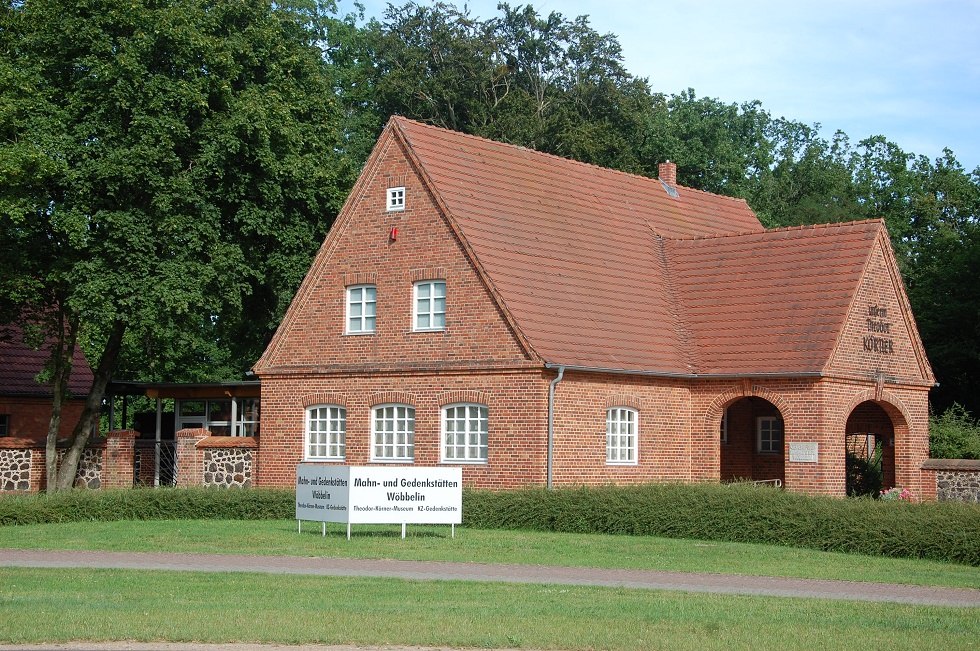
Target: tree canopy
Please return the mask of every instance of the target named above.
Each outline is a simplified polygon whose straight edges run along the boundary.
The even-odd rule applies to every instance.
[[[339,110],[321,47],[329,6],[315,2],[213,1],[31,0],[7,3],[0,18],[0,171],[2,295],[7,314],[45,324],[52,337],[68,347],[81,340],[97,373],[85,420],[98,411],[105,385],[113,373],[153,380],[239,379],[274,328],[353,179],[358,163],[345,155]],[[57,381],[71,355],[52,358],[51,374]],[[92,422],[80,422],[74,436],[83,446]]]

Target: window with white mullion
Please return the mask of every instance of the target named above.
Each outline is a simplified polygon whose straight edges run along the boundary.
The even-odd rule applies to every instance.
[[[607,434],[606,438],[607,448],[607,464],[637,464],[638,424],[638,413],[635,409],[623,408],[610,408],[607,412]]]
[[[376,287],[372,285],[360,285],[347,288],[347,330],[348,334],[374,333],[376,324]]]
[[[415,299],[415,318],[414,327],[415,331],[436,330],[445,330],[446,300],[446,286],[445,281],[425,281],[416,283],[414,287]]]
[[[454,463],[483,463],[487,461],[488,439],[488,409],[485,405],[473,404],[460,404],[443,407],[443,461]]]
[[[324,459],[341,460],[345,459],[346,413],[345,408],[337,406],[317,406],[307,409],[307,459]]]
[[[407,405],[382,405],[374,408],[372,430],[372,459],[382,461],[414,461],[414,439],[415,409]]]

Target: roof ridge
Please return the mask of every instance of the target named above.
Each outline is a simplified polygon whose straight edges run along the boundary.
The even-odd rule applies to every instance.
[[[432,129],[498,146],[503,145],[565,162],[590,168],[604,172],[628,177],[650,182],[659,182],[660,178],[617,169],[554,154],[529,147],[500,140],[494,140],[486,137],[429,124],[398,115],[393,115],[390,120],[394,121],[411,123],[424,128]],[[747,199],[710,192],[674,183],[671,187],[733,202],[748,205]]]
[[[746,231],[734,233],[719,233],[704,235],[697,235],[670,237],[665,239],[677,241],[687,241],[716,239],[749,236],[747,235],[764,236],[768,234],[795,231],[818,230],[828,230],[834,228],[840,228],[874,224],[884,225],[884,218],[868,218],[868,219],[839,222],[829,222],[778,227],[761,231]]]

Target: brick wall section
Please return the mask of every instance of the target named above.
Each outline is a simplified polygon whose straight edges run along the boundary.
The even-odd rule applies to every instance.
[[[212,435],[208,430],[200,428],[178,430],[175,435],[176,441],[176,487],[188,487],[201,486],[203,482],[203,452],[196,444]]]
[[[684,381],[621,375],[604,375],[568,371],[556,388],[555,402],[554,485],[598,485],[610,483],[624,484],[657,481],[691,481],[690,392]],[[631,407],[638,411],[638,447],[636,464],[608,464],[606,448],[606,411],[612,407]]]
[[[52,397],[42,398],[0,396],[0,414],[10,414],[10,437],[29,439],[44,446],[52,412]],[[63,406],[58,438],[69,438],[83,410],[84,401],[78,400],[69,400]]]
[[[117,430],[106,433],[105,454],[103,461],[103,487],[108,488],[131,488],[134,484],[134,443],[139,434],[136,430]]]
[[[415,407],[415,466],[433,466],[441,464],[441,407],[464,400],[483,400],[488,408],[488,461],[480,464],[448,464],[462,466],[464,486],[500,489],[545,484],[547,381],[540,372],[515,371],[510,373],[465,374],[455,373],[370,377],[315,377],[263,380],[262,433],[258,455],[259,471],[256,484],[260,486],[292,486],[295,481],[295,468],[304,458],[305,417],[306,407],[316,404],[337,404],[346,408],[346,463],[350,465],[371,465],[371,412],[373,406],[394,401],[403,402]]]

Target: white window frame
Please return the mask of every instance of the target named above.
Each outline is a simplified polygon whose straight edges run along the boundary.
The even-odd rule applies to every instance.
[[[399,463],[414,463],[415,408],[411,405],[396,403],[390,403],[373,406],[371,417],[371,461],[376,462]],[[390,455],[386,452],[390,447]]]
[[[612,407],[607,409],[606,422],[606,465],[637,465],[638,461],[639,413],[637,409],[626,407]],[[622,431],[625,426],[626,432]]]
[[[756,419],[757,446],[756,449],[759,454],[781,454],[783,450],[785,437],[784,424],[781,418],[777,416],[761,416]],[[778,447],[772,433],[778,429]],[[778,424],[778,428],[774,427]]]
[[[456,464],[486,464],[488,460],[489,411],[487,406],[479,403],[455,403],[443,406],[441,413],[441,462]]]
[[[406,188],[403,186],[388,188],[386,194],[386,208],[387,212],[405,211]]]
[[[330,404],[321,404],[311,406],[306,409],[306,421],[304,441],[304,456],[305,460],[330,461],[344,461],[346,456],[346,408],[340,405]]]
[[[374,334],[376,330],[377,312],[377,290],[376,285],[371,284],[349,285],[346,290],[345,333],[353,335]],[[373,292],[373,299],[368,300],[367,295],[369,289]],[[360,299],[355,301],[354,295],[360,291]],[[356,319],[356,329],[351,322]],[[368,319],[372,320],[368,328]],[[354,314],[355,310],[359,314]]]
[[[446,320],[446,281],[439,279],[414,282],[413,289],[413,330],[417,332],[436,331],[444,331]],[[428,296],[420,298],[419,294],[422,287],[428,287]],[[428,319],[429,326],[422,326],[419,320],[424,317]],[[426,301],[428,306],[425,310],[419,308],[422,301]],[[442,310],[437,309],[436,303],[440,298],[442,302]],[[434,325],[440,316],[442,324]],[[441,287],[441,296],[435,292]]]
[[[728,444],[729,441],[728,436],[728,421],[729,411],[726,406],[723,411],[720,427],[720,444]]]

